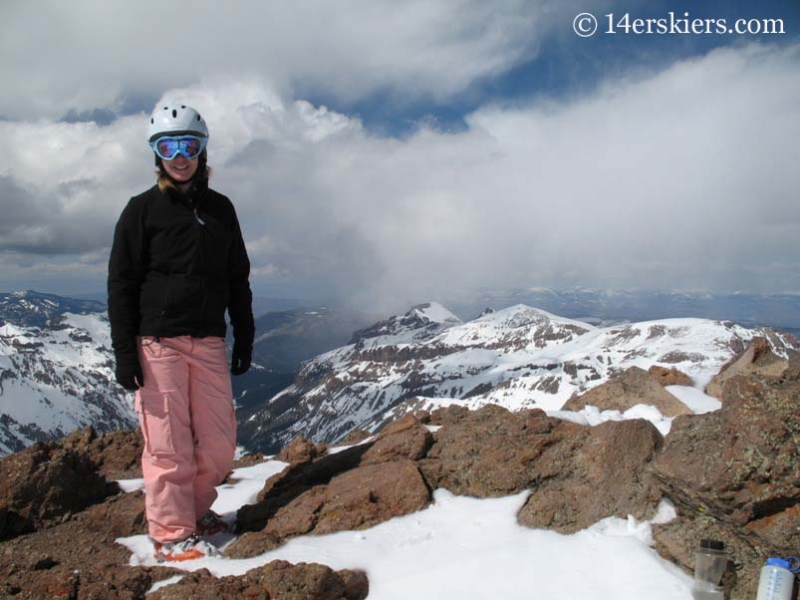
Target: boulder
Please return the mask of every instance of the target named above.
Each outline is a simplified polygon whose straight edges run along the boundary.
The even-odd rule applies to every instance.
[[[693,386],[693,382],[691,378],[681,371],[673,367],[669,369],[658,365],[653,365],[648,369],[648,373],[654,377],[658,382],[661,385],[665,387],[672,385]]]
[[[277,454],[275,458],[280,461],[288,463],[294,466],[306,464],[310,463],[318,457],[318,453],[317,448],[314,443],[307,439],[302,437],[296,437],[290,444],[285,447]]]
[[[488,405],[445,425],[434,434],[435,441],[426,458],[418,462],[430,488],[443,487],[456,494],[480,497],[497,497],[531,489],[531,495],[518,516],[519,523],[531,527],[547,527],[563,533],[575,532],[609,516],[646,518],[654,513],[659,497],[649,475],[649,465],[662,443],[661,435],[651,423],[643,420],[609,422],[597,427],[588,427],[549,417],[540,409],[512,413],[494,405]]]
[[[364,429],[357,428],[350,431],[345,437],[341,439],[339,443],[342,445],[352,445],[360,443],[366,440],[372,436],[372,434]]]
[[[367,575],[359,571],[342,570],[337,572],[324,565],[302,563],[294,565],[285,561],[275,561],[252,570],[241,576],[215,577],[206,569],[187,574],[177,583],[162,588],[146,597],[155,600],[183,600],[187,598],[198,600],[216,600],[220,598],[261,598],[279,600],[362,600],[368,597],[369,587]]]
[[[639,404],[655,406],[664,416],[673,417],[693,412],[675,396],[667,391],[655,377],[646,371],[637,367],[631,367],[619,375],[579,396],[574,396],[563,406],[563,410],[578,411],[587,406],[593,406],[600,410],[617,410],[623,412]]]
[[[797,441],[800,437],[800,418],[797,411],[797,399],[800,395],[800,361],[794,357],[781,377],[749,375],[729,378],[723,386],[722,407],[719,412],[677,418],[654,465],[654,473],[661,487],[684,515],[706,514],[731,527],[745,528],[745,532],[755,534],[750,543],[766,552],[775,552],[779,555],[795,553],[800,541],[800,531],[797,526],[800,501],[800,464]]]
[[[99,473],[112,480],[142,478],[141,457],[144,447],[144,441],[141,431],[137,429],[132,431],[120,431],[103,434],[93,439],[87,450],[90,458],[97,464]]]
[[[705,393],[720,400],[723,400],[723,388],[726,381],[740,375],[759,375],[777,377],[782,376],[788,367],[789,361],[774,354],[768,341],[765,337],[755,337],[747,348],[724,365],[719,372],[706,387]]]
[[[446,416],[443,427],[434,434],[434,442],[426,457],[418,463],[431,490],[443,487],[456,494],[485,498],[519,493],[544,476],[535,463],[547,449],[562,442],[572,434],[581,435],[587,428],[546,416],[543,411],[536,409],[513,413],[496,405],[487,405],[474,412],[463,409],[436,411],[432,417]]]
[[[410,459],[369,465],[346,471],[333,477],[329,483],[312,486],[293,497],[267,494],[261,504],[269,516],[262,530],[242,535],[228,547],[226,554],[233,557],[246,557],[261,553],[292,537],[309,533],[324,534],[347,530],[365,529],[387,520],[423,509],[431,502],[431,495],[415,464]],[[247,515],[246,506],[239,511]]]
[[[382,463],[405,459],[412,460],[417,460],[424,457],[433,443],[433,434],[412,415],[408,414],[397,421],[392,422],[382,429],[374,441],[365,452],[361,461],[362,465]]]
[[[615,516],[626,519],[629,515],[639,519],[651,518],[661,497],[649,473],[650,465],[662,443],[662,437],[656,428],[647,420],[629,420],[620,422],[608,422],[588,429],[578,444],[568,443],[569,455],[565,456],[556,450],[545,453],[539,461],[542,471],[556,474],[536,483],[528,500],[519,513],[518,522],[532,528],[546,527],[565,534],[573,533],[585,528],[606,517]]]
[[[85,450],[76,449],[77,437],[57,442],[40,442],[22,451],[0,459],[0,540],[9,538],[50,526],[111,496],[120,492],[119,486],[98,473],[98,465]]]
[[[432,442],[432,434],[412,416],[389,426],[373,441],[307,462],[292,464],[281,473],[269,479],[260,493],[255,504],[244,506],[237,512],[237,523],[242,535],[227,548],[228,555],[238,557],[251,556],[275,547],[288,538],[308,533],[329,533],[342,530],[367,528],[383,521],[419,510],[431,502],[431,493],[413,460],[423,456]]]
[[[154,581],[160,578],[146,570],[129,567],[130,551],[115,542],[117,538],[146,533],[143,493],[116,494],[63,522],[27,535],[8,540],[0,544],[0,581],[5,581],[5,590],[0,583],[0,596],[12,594],[21,597],[122,598],[142,598]]]

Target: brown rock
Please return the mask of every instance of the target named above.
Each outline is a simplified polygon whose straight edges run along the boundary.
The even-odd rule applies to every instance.
[[[492,497],[513,494],[529,488],[533,493],[519,515],[520,523],[533,527],[548,527],[561,532],[573,532],[588,526],[602,518],[615,515],[625,517],[630,514],[643,518],[652,514],[659,498],[649,478],[648,465],[661,443],[661,436],[651,423],[643,421],[612,422],[593,428],[548,417],[542,410],[511,412],[497,406],[489,405],[452,421],[435,433],[435,442],[427,457],[418,462],[430,488],[443,487],[456,494],[480,497]]]
[[[267,494],[262,503],[263,509],[269,516],[261,534],[244,536],[242,540],[236,540],[228,548],[227,555],[239,557],[262,552],[277,541],[308,533],[323,534],[346,530],[364,529],[394,517],[411,513],[426,507],[431,501],[430,493],[413,461],[404,460],[367,465],[346,471],[333,477],[328,484],[315,485],[291,498],[281,493],[278,488],[274,488],[276,495]]]
[[[365,529],[395,517],[412,513],[427,507],[431,500],[431,495],[419,471],[413,462],[408,460],[397,461],[364,466],[342,474],[333,479],[327,489],[328,500],[322,507],[312,532],[320,534],[331,533],[339,531]]]
[[[450,424],[456,424],[466,418],[470,413],[469,409],[463,406],[457,405],[450,405],[446,407],[435,409],[430,415],[429,424],[436,426],[442,426]]]
[[[120,431],[104,434],[94,439],[88,449],[89,456],[98,466],[98,472],[110,480],[142,478],[141,457],[144,447],[144,443],[141,431],[137,429],[133,431]]]
[[[797,399],[800,395],[800,381],[793,369],[787,369],[784,377],[739,376],[728,379],[724,385],[721,411],[708,414],[675,418],[662,453],[655,462],[655,474],[661,486],[684,515],[701,511],[730,526],[747,527],[747,531],[756,534],[764,546],[775,552],[790,554],[800,545],[796,506],[800,504],[800,465],[797,440],[800,433],[800,419],[797,412]]]
[[[447,409],[433,412],[432,419],[440,415],[450,415],[443,420],[447,424],[434,434],[435,441],[426,458],[419,461],[420,468],[431,489],[443,487],[456,494],[480,497],[496,497],[517,493],[525,489],[540,476],[535,465],[536,460],[550,447],[562,441],[571,429],[582,432],[585,428],[549,417],[541,410],[531,410],[514,413],[495,405],[487,405],[474,412]]]
[[[120,491],[117,484],[109,482],[97,472],[98,466],[86,453],[81,453],[72,448],[82,443],[77,436],[66,443],[38,443],[22,451],[0,459],[0,540],[49,526],[100,501]]]
[[[578,411],[589,405],[594,406],[600,410],[612,410],[625,411],[638,404],[651,405],[659,409],[662,415],[669,417],[685,414],[692,414],[691,410],[676,397],[667,391],[663,387],[655,377],[647,372],[637,367],[631,367],[619,375],[579,396],[574,396],[564,405],[563,410]]]
[[[367,576],[362,572],[344,570],[336,572],[324,565],[302,563],[294,565],[284,561],[274,561],[264,566],[254,569],[241,576],[213,577],[206,569],[187,574],[180,582],[162,588],[147,597],[156,600],[182,600],[189,598],[200,600],[216,600],[220,598],[262,598],[278,600],[362,600],[368,597],[369,586]]]
[[[648,369],[648,373],[654,377],[658,382],[661,385],[665,387],[672,385],[692,386],[693,382],[691,378],[681,371],[673,367],[668,369],[657,365],[653,365]]]
[[[356,428],[350,431],[345,437],[341,439],[339,443],[342,445],[352,445],[360,443],[370,438],[372,435],[371,433],[365,430]]]
[[[245,455],[235,460],[233,465],[233,469],[236,469],[254,466],[261,463],[265,462],[269,458],[259,451],[255,453]]]
[[[361,461],[362,465],[379,463],[405,459],[416,460],[423,458],[433,443],[433,434],[413,416],[408,414],[399,420],[389,423],[380,433],[364,454]]]
[[[116,543],[116,538],[145,533],[144,496],[140,492],[129,494],[119,494],[74,516],[66,522],[0,543],[0,581],[5,581],[6,591],[16,588],[21,597],[124,598],[142,598],[156,578],[146,570],[131,568],[128,564],[130,553],[126,548]]]
[[[281,450],[276,457],[277,460],[288,463],[291,465],[299,465],[308,464],[318,457],[316,446],[308,439],[301,437],[297,437],[288,445]]]
[[[726,381],[736,376],[743,375],[754,375],[776,377],[782,376],[788,367],[788,361],[774,354],[767,339],[763,337],[755,337],[746,349],[723,366],[719,374],[715,376],[706,388],[705,393],[721,400],[723,396],[723,388]]]
[[[629,420],[619,422],[607,422],[587,430],[584,436],[578,436],[565,446],[571,451],[569,457],[553,449],[544,454],[537,464],[547,473],[558,473],[534,485],[532,494],[518,515],[519,523],[534,528],[547,527],[563,533],[574,533],[606,517],[613,516],[625,518],[629,515],[641,519],[653,517],[660,495],[649,473],[649,467],[662,443],[662,436],[648,420]],[[576,447],[572,447],[575,441],[582,442]]]
[[[241,532],[249,531],[253,532],[262,530],[269,519],[273,517],[279,508],[287,505],[300,495],[316,486],[325,486],[338,474],[358,466],[363,455],[370,446],[362,445],[349,448],[337,453],[324,456],[317,460],[306,464],[290,465],[280,473],[268,479],[258,496],[256,503],[241,507],[237,514],[237,523]]]

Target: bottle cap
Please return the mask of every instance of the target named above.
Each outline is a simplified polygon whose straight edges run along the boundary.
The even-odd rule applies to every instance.
[[[720,551],[724,550],[724,543],[721,541],[710,539],[702,539],[700,543],[700,548],[703,549],[717,550]]]
[[[782,558],[771,557],[767,559],[766,564],[770,566],[778,566],[786,569],[791,571],[791,562]]]

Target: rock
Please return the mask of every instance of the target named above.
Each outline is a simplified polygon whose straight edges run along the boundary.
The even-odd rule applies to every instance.
[[[433,434],[412,415],[408,414],[399,420],[390,423],[382,430],[364,454],[361,461],[362,465],[379,463],[405,459],[416,460],[423,458],[433,443]]]
[[[239,557],[261,553],[278,541],[309,533],[322,534],[367,528],[392,518],[420,510],[430,503],[431,495],[415,464],[409,460],[404,460],[368,465],[348,470],[333,477],[329,482],[295,490],[294,496],[281,493],[279,486],[274,488],[275,494],[267,494],[262,503],[262,512],[269,515],[263,530],[257,535],[244,536],[229,545],[227,555]],[[247,515],[246,506],[238,513]]]
[[[681,371],[673,367],[668,369],[657,365],[653,365],[648,369],[648,373],[654,377],[658,382],[658,383],[664,387],[672,385],[693,386],[693,382],[691,378]]]
[[[478,497],[497,497],[521,492],[539,477],[534,463],[548,448],[561,442],[572,430],[582,432],[586,428],[549,417],[539,409],[513,413],[496,405],[486,405],[475,412],[445,409],[431,415],[434,421],[443,416],[445,425],[434,434],[434,442],[425,459],[419,461],[420,468],[431,490],[443,487],[456,494]]]
[[[52,525],[120,491],[117,483],[109,482],[97,472],[98,466],[85,452],[81,453],[74,448],[90,444],[85,431],[62,443],[38,443],[22,451],[0,459],[0,540],[6,539]]]
[[[587,429],[584,436],[577,436],[563,444],[570,453],[565,455],[556,448],[544,453],[536,466],[552,476],[534,483],[530,497],[519,513],[518,522],[532,528],[546,527],[565,534],[574,533],[610,516],[626,518],[630,515],[638,519],[651,518],[661,496],[650,475],[650,464],[662,445],[662,436],[648,420],[630,420],[618,422],[609,422]]]
[[[631,367],[619,375],[579,396],[574,396],[563,406],[563,410],[578,411],[590,405],[602,410],[617,410],[623,412],[639,404],[656,406],[663,416],[673,417],[684,414],[692,414],[691,410],[676,397],[665,390],[655,377],[642,369],[635,367]]]
[[[144,442],[141,431],[137,429],[132,431],[120,431],[104,434],[95,438],[88,448],[88,456],[98,465],[98,472],[111,480],[142,478],[141,457],[144,447]]]
[[[705,393],[721,400],[723,396],[723,386],[726,381],[738,375],[759,375],[777,377],[782,376],[788,367],[788,360],[774,354],[767,339],[763,337],[755,337],[747,348],[724,365],[720,371],[706,387]]]
[[[269,458],[259,451],[254,453],[245,455],[235,460],[233,465],[233,469],[236,469],[254,466],[261,463],[265,462]]]
[[[141,598],[157,578],[145,570],[131,568],[128,564],[130,553],[126,548],[116,543],[116,538],[145,533],[144,496],[139,492],[128,494],[119,494],[74,516],[66,522],[0,543],[0,581],[5,581],[6,589],[17,589],[24,593],[21,597],[58,597],[63,592],[64,597],[81,598]]]
[[[683,514],[690,515],[701,511],[730,526],[743,527],[757,535],[766,551],[789,555],[800,545],[797,507],[800,503],[800,465],[797,440],[800,436],[800,419],[797,412],[797,399],[800,395],[800,378],[795,367],[785,369],[784,377],[740,376],[730,378],[724,383],[721,410],[714,413],[676,418],[660,455],[655,462],[655,475],[663,489]]]
[[[317,449],[313,442],[303,437],[296,437],[290,444],[285,447],[276,455],[276,459],[294,466],[308,464],[318,457]]]
[[[426,458],[418,462],[430,488],[443,487],[456,494],[480,497],[493,497],[514,494],[529,488],[532,494],[518,516],[520,523],[530,527],[547,527],[563,533],[573,533],[605,517],[634,515],[641,519],[652,515],[659,498],[649,476],[648,466],[662,442],[661,436],[652,424],[643,420],[611,422],[592,428],[548,417],[541,409],[511,413],[497,406],[488,405],[451,422],[435,433],[435,441]]]
[[[370,438],[372,435],[371,433],[363,429],[356,428],[350,431],[345,437],[341,439],[339,443],[342,445],[352,445],[360,443]]]
[[[253,532],[262,530],[269,519],[273,517],[279,507],[287,505],[304,492],[317,486],[325,486],[338,474],[357,467],[369,446],[363,445],[349,448],[341,452],[324,456],[313,462],[288,466],[280,473],[269,478],[258,495],[256,503],[242,506],[237,513],[237,525],[241,532]]]
[[[285,561],[274,561],[264,566],[254,569],[241,576],[214,577],[205,569],[188,574],[177,583],[164,587],[149,595],[147,599],[160,600],[182,600],[189,598],[200,600],[216,600],[220,598],[262,598],[278,600],[362,600],[368,597],[369,587],[367,576],[362,572],[344,570],[336,572],[324,565],[302,563],[293,565]]]
[[[466,407],[454,404],[443,408],[435,409],[430,415],[429,424],[436,426],[443,426],[449,424],[455,424],[466,418],[471,413]]]

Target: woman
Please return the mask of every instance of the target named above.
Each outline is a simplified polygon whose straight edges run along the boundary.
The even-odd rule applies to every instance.
[[[125,389],[136,392],[135,403],[145,443],[142,459],[149,533],[159,561],[189,560],[213,553],[213,547],[199,536],[216,533],[228,527],[210,508],[217,495],[215,488],[231,469],[236,445],[236,428],[230,374],[241,375],[250,368],[254,331],[249,273],[250,265],[234,208],[229,199],[209,188],[206,148],[208,129],[202,116],[190,106],[177,104],[157,107],[150,118],[149,141],[155,155],[159,183],[129,201],[117,224],[109,263],[108,290],[112,342],[116,360],[116,379]],[[234,341],[230,373],[225,349],[226,309],[232,325]]]

